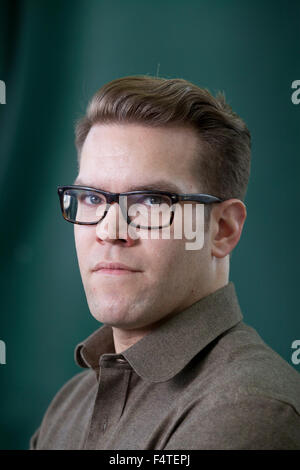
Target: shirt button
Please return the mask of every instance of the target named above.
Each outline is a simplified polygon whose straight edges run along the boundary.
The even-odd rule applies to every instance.
[[[116,362],[121,363],[126,363],[127,361],[123,358],[116,358]]]
[[[108,420],[104,419],[102,427],[103,432],[105,432],[107,427],[107,421]]]

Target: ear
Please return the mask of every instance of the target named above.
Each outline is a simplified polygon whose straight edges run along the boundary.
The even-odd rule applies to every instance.
[[[212,255],[218,258],[222,258],[229,254],[235,247],[239,241],[247,214],[246,207],[244,203],[238,199],[230,199],[218,204],[216,204],[211,213],[211,251]]]

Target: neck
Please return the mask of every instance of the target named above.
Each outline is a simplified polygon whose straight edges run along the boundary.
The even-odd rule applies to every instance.
[[[112,327],[114,344],[116,353],[119,354],[126,350],[145,336],[152,331],[157,328],[168,319],[170,315],[167,315],[155,322],[144,326],[139,328],[131,329],[127,329]]]
[[[171,314],[165,316],[156,322],[145,326],[140,328],[130,329],[125,329],[114,327],[112,327],[114,344],[116,353],[119,354],[126,350],[137,342],[150,332],[159,326],[166,321],[176,312],[172,312]],[[189,307],[192,304],[212,293],[218,289],[225,286],[229,281],[228,270],[224,268],[224,273],[216,279],[213,285],[208,285],[204,290],[202,286],[201,296],[199,294],[194,298],[190,298],[188,303],[181,306],[180,312]]]
[[[152,327],[145,327],[144,329],[132,330],[128,330],[112,327],[115,350],[116,353],[119,354],[126,350],[141,339],[147,334],[151,331]]]

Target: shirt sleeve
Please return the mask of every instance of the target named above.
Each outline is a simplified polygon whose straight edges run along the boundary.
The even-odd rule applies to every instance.
[[[191,408],[171,435],[164,449],[169,450],[254,450],[300,450],[300,417],[296,410],[289,404],[283,401],[263,396],[245,395],[237,398],[223,400],[208,405],[206,411],[203,413],[203,404]]]

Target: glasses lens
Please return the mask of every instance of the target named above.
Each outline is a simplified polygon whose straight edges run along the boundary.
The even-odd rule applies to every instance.
[[[64,214],[67,219],[73,222],[82,222],[87,223],[98,222],[104,216],[107,205],[105,196],[99,193],[88,190],[76,189],[69,189],[64,192],[63,199]]]
[[[137,226],[143,228],[159,228],[167,226],[170,224],[172,209],[172,200],[167,196],[155,193],[150,194],[141,194],[129,195],[127,199],[128,209],[128,215],[132,226]]]

